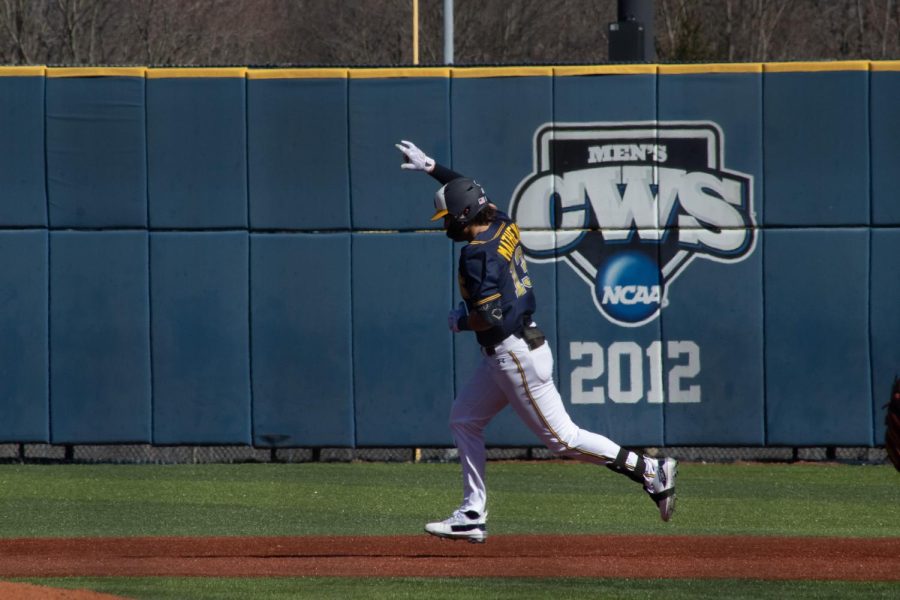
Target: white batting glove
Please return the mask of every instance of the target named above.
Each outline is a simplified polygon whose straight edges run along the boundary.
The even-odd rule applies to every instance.
[[[459,326],[459,320],[464,316],[468,314],[465,303],[464,302],[460,302],[457,308],[450,311],[448,318],[448,327],[452,332],[457,333],[460,331]]]
[[[402,139],[401,144],[394,144],[404,154],[404,163],[400,164],[402,169],[430,172],[434,169],[435,161],[423,152],[413,143]]]

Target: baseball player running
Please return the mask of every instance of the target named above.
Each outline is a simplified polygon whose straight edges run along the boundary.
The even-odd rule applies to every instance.
[[[483,431],[492,418],[508,404],[548,448],[556,454],[609,467],[639,483],[656,504],[663,522],[670,519],[674,511],[677,462],[670,458],[656,459],[630,452],[604,436],[579,428],[568,415],[552,378],[553,356],[544,336],[531,318],[537,305],[515,222],[489,201],[481,185],[437,163],[408,140],[396,145],[404,156],[403,169],[426,172],[443,185],[435,194],[432,221],[442,219],[446,235],[455,242],[465,242],[460,253],[458,277],[463,302],[448,315],[448,326],[453,332],[474,331],[483,355],[477,370],[455,399],[451,410],[450,425],[462,467],[463,502],[448,519],[426,524],[425,531],[438,537],[483,542],[487,538],[485,469],[486,457]]]

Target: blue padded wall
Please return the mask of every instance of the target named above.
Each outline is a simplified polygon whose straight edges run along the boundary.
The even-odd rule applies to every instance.
[[[660,339],[659,319],[631,329],[614,325],[601,314],[594,300],[594,280],[576,268],[574,257],[556,263],[558,340],[556,355],[559,375],[557,383],[570,415],[579,426],[605,435],[625,446],[661,445],[663,441],[663,410],[656,397],[651,398],[651,390],[659,387],[651,382],[652,372],[646,352]],[[599,131],[608,131],[618,123],[649,123],[657,118],[657,89],[655,67],[647,67],[653,71],[633,75],[613,74],[596,74],[554,77],[554,121],[564,127],[579,128],[587,133],[593,127]],[[634,222],[637,229],[657,226],[655,217],[651,222]],[[601,245],[602,234],[594,229],[586,234]],[[570,136],[553,134],[552,139],[558,143]],[[547,160],[547,164],[535,166],[540,171],[546,171],[552,161]]]
[[[761,72],[743,73],[661,74],[659,78],[659,118],[661,122],[679,121],[700,122],[710,121],[720,126],[722,164],[725,169],[734,170],[753,177],[753,206],[757,225],[762,225],[764,180],[763,157],[763,77]],[[667,215],[662,215],[661,222],[667,222]]]
[[[450,242],[439,233],[405,233],[401,234],[353,234],[352,242],[353,373],[357,445],[374,446],[450,444],[451,440],[447,425],[453,393],[453,368],[451,334],[447,327],[446,315],[451,307],[451,269]]]
[[[762,254],[759,232],[753,227],[722,230],[717,237],[733,239],[732,246],[752,246],[740,262],[720,262],[723,257],[698,254],[668,287],[667,296],[669,304],[661,313],[663,381],[665,393],[665,444],[736,444],[759,445],[765,442],[765,408],[764,404]],[[659,118],[661,122],[712,122],[720,127],[721,168],[751,178],[747,193],[758,224],[763,203],[762,67],[756,72],[728,73],[661,73],[659,79]],[[672,223],[668,215],[660,215],[660,223]]]
[[[48,77],[46,81],[46,103],[47,173],[50,225],[56,227],[97,227],[120,226],[141,227],[146,225],[147,215],[145,108],[145,79],[141,76],[104,77]]]
[[[0,442],[250,444],[264,447],[441,446],[453,443],[447,422],[452,402],[482,358],[472,333],[450,334],[445,314],[459,302],[455,247],[429,218],[437,182],[426,174],[402,170],[395,143],[407,138],[445,165],[480,181],[499,208],[520,219],[539,308],[534,316],[554,350],[556,382],[574,422],[626,446],[703,445],[871,446],[883,443],[883,407],[893,376],[900,372],[898,289],[900,205],[895,172],[900,160],[900,62],[386,69],[290,69],[0,68],[0,328],[5,334],[0,349]],[[599,301],[606,287],[649,289],[664,282],[662,310],[629,322],[630,299]],[[489,445],[532,446],[536,439],[509,409],[485,430]]]
[[[454,77],[450,96],[451,106],[452,165],[457,172],[477,180],[484,188],[489,198],[503,210],[507,210],[512,194],[525,175],[530,172],[533,162],[533,137],[536,130],[553,119],[553,79],[549,68],[544,76],[472,77]]]
[[[0,363],[3,375],[0,380],[0,441],[49,442],[48,321],[48,243],[46,231],[23,230],[0,232],[0,321]]]
[[[554,120],[560,123],[597,122],[634,122],[651,121],[656,118],[656,91],[657,79],[654,68],[652,73],[626,74],[604,74],[565,76],[556,75],[553,80],[553,100]]]
[[[249,355],[249,245],[247,232],[161,233],[152,233],[150,260],[154,409],[154,442],[160,444],[188,443],[207,444],[249,444],[251,440],[251,422]]]
[[[871,79],[871,124],[872,220],[872,225],[900,225],[900,189],[897,184],[897,166],[900,155],[900,112],[897,107],[900,96],[900,70],[893,71],[872,71],[870,75]]]
[[[873,399],[872,412],[874,416],[874,443],[880,445],[884,443],[885,421],[885,406],[889,400],[894,377],[900,376],[900,315],[898,315],[898,299],[900,299],[900,279],[897,275],[900,271],[900,228],[876,229],[871,232],[871,313],[870,322],[872,357],[872,383]]]
[[[247,178],[246,95],[244,76],[202,77],[151,78],[147,80],[148,174],[149,220],[152,228],[245,228],[248,220]]]
[[[557,298],[559,343],[556,356],[559,367],[558,385],[567,409],[575,422],[583,428],[602,434],[625,446],[657,446],[663,443],[663,410],[657,396],[651,397],[653,388],[652,373],[647,353],[660,338],[659,321],[654,321],[636,328],[623,328],[609,322],[600,312],[595,304],[590,286],[568,263],[558,263],[557,268],[558,285]]]
[[[45,77],[36,76],[0,76],[0,129],[3,133],[0,139],[0,226],[47,226],[47,203],[45,190],[44,113]]]
[[[281,445],[352,446],[354,442],[350,291],[350,234],[261,234],[251,236],[251,278],[253,407],[254,443],[260,446]]]
[[[349,167],[348,163],[347,78],[326,78],[248,79],[248,153],[250,212],[250,226],[255,229],[348,229],[350,224]]]
[[[870,445],[872,441],[870,363],[868,323],[869,297],[868,277],[869,233],[864,229],[836,229],[770,230],[764,233],[765,347],[767,444],[779,445]]]
[[[842,226],[867,225],[870,221],[869,182],[869,100],[867,71],[851,70],[827,72],[765,72],[764,89],[765,211],[765,224],[796,226],[838,225]]]
[[[148,245],[146,232],[73,232],[55,231],[50,236],[50,338],[52,441],[58,443],[151,442],[150,320],[148,286]]]
[[[668,289],[669,305],[662,311],[663,384],[665,391],[665,445],[709,444],[714,445],[762,445],[765,440],[765,420],[763,346],[762,241],[756,240],[760,247],[750,257],[736,264],[724,264],[698,258]],[[686,394],[694,386],[695,392]]]
[[[438,162],[449,166],[449,77],[385,78],[358,77],[351,74],[349,85],[349,153],[353,228],[358,229],[418,230],[438,228],[440,224],[428,221],[433,212],[434,180],[424,173],[401,170],[402,155],[393,146],[402,140],[411,140]]]

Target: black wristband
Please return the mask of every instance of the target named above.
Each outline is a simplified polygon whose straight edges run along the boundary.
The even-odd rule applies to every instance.
[[[468,323],[468,314],[462,314],[457,321],[457,328],[461,331],[470,330]]]
[[[436,162],[433,170],[428,174],[430,175],[442,184],[446,184],[455,179],[462,177],[460,174]]]

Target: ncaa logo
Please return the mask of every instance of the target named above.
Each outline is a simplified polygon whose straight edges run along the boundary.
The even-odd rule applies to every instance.
[[[665,305],[667,288],[695,258],[727,263],[741,261],[753,252],[756,239],[752,176],[725,168],[723,160],[724,137],[717,123],[705,122],[669,122],[546,124],[535,133],[534,172],[519,184],[513,196],[509,212],[521,228],[521,243],[528,257],[537,262],[564,261],[590,286],[596,307],[611,323],[634,328],[654,320]]]

